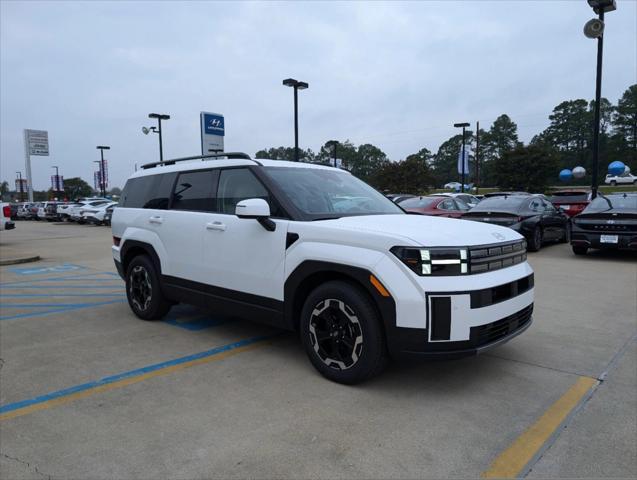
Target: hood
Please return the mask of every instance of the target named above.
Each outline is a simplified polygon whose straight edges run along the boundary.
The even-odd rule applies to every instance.
[[[508,228],[482,223],[457,219],[420,215],[407,215],[384,215],[344,217],[337,219],[320,221],[315,223],[324,223],[332,227],[345,229],[380,233],[384,235],[394,235],[411,239],[416,245],[425,246],[467,246],[491,244],[517,240],[523,238],[520,234]]]

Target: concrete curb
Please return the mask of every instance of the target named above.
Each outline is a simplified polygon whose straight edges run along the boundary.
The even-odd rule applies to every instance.
[[[38,261],[41,259],[39,255],[35,255],[37,256],[26,257],[13,259],[4,260],[0,260],[0,266],[5,266],[19,264],[34,262]]]

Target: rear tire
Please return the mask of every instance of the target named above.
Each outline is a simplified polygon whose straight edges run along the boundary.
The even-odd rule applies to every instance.
[[[573,253],[576,255],[586,255],[588,250],[588,248],[583,246],[572,246]]]
[[[528,243],[528,250],[532,252],[539,251],[542,245],[543,237],[543,233],[541,227],[535,227],[531,236],[528,240],[527,245]]]
[[[382,372],[387,360],[387,350],[379,316],[371,300],[364,291],[352,284],[342,281],[329,281],[313,290],[307,298],[302,310],[300,322],[301,338],[307,354],[314,367],[326,378],[335,382],[345,384],[355,384],[369,379]]]
[[[145,255],[139,255],[132,260],[128,266],[126,276],[126,292],[129,305],[134,314],[144,320],[158,320],[165,316],[171,308],[171,304],[164,296],[161,290],[161,285],[158,272],[150,258]]]
[[[617,184],[618,183],[614,180],[613,179],[610,183],[611,186],[616,186]]]
[[[568,223],[565,228],[564,234],[561,240],[560,239],[560,243],[570,243],[571,234],[570,230],[570,226]]]

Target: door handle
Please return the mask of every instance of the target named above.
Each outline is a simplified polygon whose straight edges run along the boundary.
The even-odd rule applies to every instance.
[[[151,216],[148,221],[153,224],[162,224],[163,222],[163,218],[160,216]]]
[[[206,224],[206,229],[209,230],[225,231],[226,229],[226,225],[221,222],[217,221],[214,221],[214,222]]]

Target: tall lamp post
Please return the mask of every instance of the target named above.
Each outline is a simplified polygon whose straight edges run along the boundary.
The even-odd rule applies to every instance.
[[[465,174],[466,176],[465,167],[465,130],[470,124],[466,122],[464,123],[454,123],[454,127],[458,128],[462,128],[462,140],[461,161],[462,165],[461,172],[462,177],[461,178],[461,192],[464,192],[465,180]]]
[[[147,134],[151,132],[159,134],[159,142],[160,162],[163,162],[163,152],[162,133],[162,129],[161,124],[162,120],[169,120],[171,115],[154,113],[150,113],[147,118],[156,118],[158,122],[158,127],[142,127],[143,134]]]
[[[106,196],[106,183],[105,174],[104,155],[103,150],[110,150],[110,146],[97,146],[96,148],[100,150],[101,157],[100,164],[100,185],[102,198]]]
[[[598,15],[598,19],[593,19],[586,23],[584,30],[584,34],[589,38],[597,38],[596,90],[595,95],[594,124],[593,140],[592,185],[592,199],[596,198],[598,191],[598,174],[599,152],[600,112],[602,75],[603,50],[604,16],[605,12],[610,12],[616,10],[616,0],[587,0],[589,5],[594,11]]]
[[[294,123],[295,145],[295,161],[298,162],[299,160],[298,133],[298,90],[308,89],[309,85],[308,83],[300,81],[290,78],[283,80],[282,85],[292,87],[294,90]]]
[[[21,171],[17,171],[19,184],[20,200],[22,202],[24,202],[23,193],[23,188]]]
[[[50,168],[54,168],[56,172],[55,177],[55,190],[56,194],[59,194],[60,191],[59,186],[59,171],[58,166],[53,166]]]

